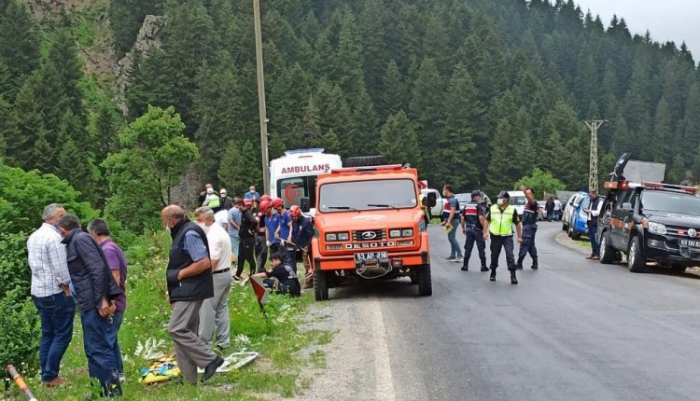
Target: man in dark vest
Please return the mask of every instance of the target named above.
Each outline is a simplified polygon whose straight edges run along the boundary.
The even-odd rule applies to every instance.
[[[486,264],[485,241],[482,234],[488,230],[488,220],[487,222],[488,208],[486,203],[482,201],[481,191],[475,189],[471,194],[471,201],[463,209],[460,223],[462,227],[463,232],[466,236],[464,260],[461,271],[468,271],[468,263],[475,243],[476,243],[481,263],[481,272],[490,271]]]
[[[173,238],[166,275],[170,303],[172,304],[172,313],[168,327],[168,331],[174,343],[179,368],[184,377],[192,384],[197,384],[197,366],[204,369],[203,381],[210,379],[225,360],[218,356],[202,342],[198,336],[199,316],[200,309],[204,300],[213,297],[214,291],[208,243],[205,232],[196,224],[187,218],[183,209],[175,205],[169,205],[161,211],[161,220]]]
[[[516,265],[519,270],[523,270],[523,262],[528,252],[532,259],[532,270],[538,270],[538,255],[535,240],[537,229],[537,218],[539,206],[537,202],[532,189],[522,186],[521,189],[524,193],[527,200],[522,217],[522,224],[523,226],[518,258]]]
[[[598,196],[596,190],[589,190],[590,203],[590,207],[583,210],[587,215],[587,221],[589,238],[591,243],[592,253],[587,259],[594,260],[599,260],[599,245],[597,237],[598,220],[602,207],[603,202]]]

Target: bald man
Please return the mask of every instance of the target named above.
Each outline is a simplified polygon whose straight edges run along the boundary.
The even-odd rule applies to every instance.
[[[187,218],[183,209],[175,205],[169,205],[161,211],[161,221],[173,239],[166,273],[166,277],[170,303],[172,304],[172,313],[168,327],[168,331],[174,343],[179,368],[185,378],[192,384],[197,384],[197,366],[204,369],[202,381],[209,380],[225,361],[217,355],[198,337],[199,313],[204,300],[214,296],[213,278],[206,234],[198,225]]]

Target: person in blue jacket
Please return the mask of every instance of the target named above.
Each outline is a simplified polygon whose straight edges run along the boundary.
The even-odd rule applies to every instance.
[[[314,228],[311,219],[304,216],[299,206],[293,205],[289,211],[293,221],[293,241],[297,249],[301,251],[302,255],[302,260],[305,270],[305,276],[306,278],[304,287],[307,288],[311,286],[313,274],[313,270],[310,261],[310,252],[311,240],[314,235]]]

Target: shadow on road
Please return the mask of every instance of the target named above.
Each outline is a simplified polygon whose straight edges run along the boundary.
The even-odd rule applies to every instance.
[[[689,268],[684,272],[680,272],[674,271],[670,268],[666,268],[653,265],[649,265],[646,271],[642,274],[650,274],[668,276],[677,277],[681,277],[691,279],[700,280],[700,269],[694,268]],[[609,266],[615,266],[621,268],[628,269],[627,262],[616,262]]]
[[[340,287],[331,289],[330,298],[337,299],[360,298],[370,296],[376,296],[382,298],[416,298],[418,290],[416,285],[411,284],[409,278],[401,278],[392,280],[378,281],[362,281],[355,279],[351,279],[345,284]]]

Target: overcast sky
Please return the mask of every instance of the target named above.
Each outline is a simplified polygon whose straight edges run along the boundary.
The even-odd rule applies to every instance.
[[[593,15],[599,15],[607,28],[614,14],[624,18],[632,34],[642,34],[648,29],[651,33],[653,40],[662,43],[673,40],[679,48],[684,40],[691,51],[696,62],[700,59],[700,0],[574,0],[580,5],[584,14],[589,8]]]

